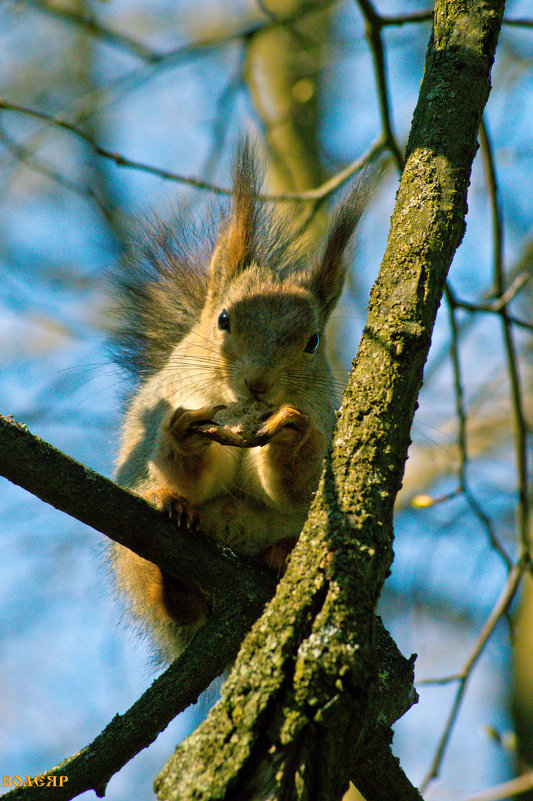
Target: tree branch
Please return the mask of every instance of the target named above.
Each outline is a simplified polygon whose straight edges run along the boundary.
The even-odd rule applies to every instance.
[[[10,111],[39,120],[60,129],[66,130],[88,144],[91,149],[100,157],[111,160],[118,166],[138,170],[166,180],[170,180],[185,184],[197,189],[206,190],[218,195],[229,196],[233,190],[193,176],[187,176],[125,157],[121,153],[109,151],[93,139],[91,135],[78,125],[68,120],[16,103],[8,101],[0,97],[0,110]],[[366,164],[376,159],[385,147],[384,137],[379,137],[370,147],[367,152],[316,188],[300,192],[285,192],[276,194],[262,193],[258,195],[259,199],[267,201],[285,201],[304,202],[326,198],[347,181]]]
[[[246,607],[250,625],[262,608],[266,599],[274,592],[275,580],[270,571],[259,562],[237,556],[227,548],[202,534],[178,525],[141,498],[70,458],[28,431],[26,427],[0,415],[0,474],[52,505],[101,532],[151,562],[164,566],[165,571],[183,580],[206,595],[216,612],[219,605],[227,602]]]
[[[0,474],[48,502],[161,566],[168,572],[205,590],[215,610],[206,625],[197,633],[190,646],[124,715],[117,715],[91,744],[43,775],[69,777],[63,787],[54,787],[54,800],[65,801],[91,788],[101,796],[111,776],[144,747],[148,746],[176,715],[196,700],[199,694],[232,662],[247,631],[275,590],[274,576],[263,567],[241,558],[196,532],[183,531],[142,499],[71,459],[29,432],[24,426],[0,415]],[[390,726],[417,698],[412,688],[413,662],[404,659],[381,623],[377,620],[377,649],[380,676],[374,708],[373,726],[379,738],[385,722]],[[16,788],[5,796],[11,800],[38,801],[42,796],[42,786]],[[222,579],[212,583],[213,572]]]

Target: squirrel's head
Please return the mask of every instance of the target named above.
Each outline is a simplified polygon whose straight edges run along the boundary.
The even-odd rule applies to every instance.
[[[216,341],[221,355],[228,387],[237,398],[253,397],[268,403],[280,403],[292,397],[306,376],[317,373],[324,360],[324,342],[320,309],[312,293],[294,281],[282,281],[273,274],[265,277],[265,269],[254,264],[241,274],[232,284],[209,316],[210,336]]]
[[[328,371],[324,350],[326,324],[342,292],[346,269],[343,255],[363,210],[364,202],[360,186],[356,186],[335,211],[324,249],[318,256],[301,255],[292,245],[290,232],[280,219],[258,197],[259,183],[251,148],[245,142],[239,149],[234,171],[233,202],[230,216],[222,232],[211,259],[207,298],[201,320],[202,334],[215,343],[221,355],[227,386],[237,398],[255,397],[268,403],[283,402],[301,394],[312,394]]]

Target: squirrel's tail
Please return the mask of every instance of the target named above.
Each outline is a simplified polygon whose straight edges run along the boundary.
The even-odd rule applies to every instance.
[[[114,359],[138,380],[145,378],[162,367],[175,346],[188,333],[198,320],[205,302],[207,290],[209,261],[214,245],[215,234],[209,230],[196,231],[190,221],[176,217],[166,224],[155,218],[147,221],[141,232],[134,236],[122,264],[111,277],[115,292],[115,319],[112,348]]]

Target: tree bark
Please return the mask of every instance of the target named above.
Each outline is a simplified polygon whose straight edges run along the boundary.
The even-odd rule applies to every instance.
[[[504,0],[438,0],[419,101],[415,114],[385,256],[370,301],[368,318],[320,485],[306,525],[275,598],[245,640],[220,701],[200,728],[178,749],[155,782],[160,801],[173,799],[304,800],[338,801],[353,774],[357,786],[357,772],[368,731],[369,705],[375,681],[374,610],[392,559],[392,518],[394,499],[401,483],[411,424],[434,323],[451,260],[464,232],[468,180],[477,145],[477,132],[490,87],[490,72],[504,8]],[[374,781],[366,784],[374,793],[366,801],[389,799],[386,780],[380,797],[379,764],[374,766]],[[410,784],[402,797],[417,797]]]

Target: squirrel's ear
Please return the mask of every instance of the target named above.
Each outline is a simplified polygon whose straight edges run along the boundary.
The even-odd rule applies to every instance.
[[[323,310],[324,320],[329,317],[340,297],[344,283],[346,271],[346,264],[344,258],[345,251],[359,221],[368,199],[368,182],[365,178],[357,181],[345,199],[340,202],[334,212],[332,223],[323,255],[309,277],[309,287],[317,298]]]
[[[237,274],[250,264],[254,257],[254,242],[257,219],[257,199],[259,188],[259,179],[252,146],[248,139],[244,138],[240,143],[237,152],[233,172],[233,196],[231,220],[226,234],[225,253],[225,271],[228,278]]]

